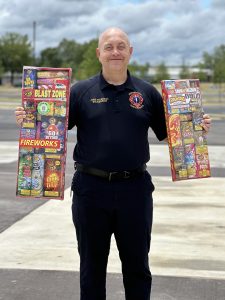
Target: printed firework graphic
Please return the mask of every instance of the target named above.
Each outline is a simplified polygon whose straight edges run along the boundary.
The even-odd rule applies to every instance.
[[[188,79],[184,80],[165,80],[161,81],[162,91],[167,127],[168,141],[170,156],[172,179],[174,181],[188,179],[210,177],[210,169],[206,136],[201,125],[203,117],[203,113],[202,100],[200,88],[200,83],[198,79]]]
[[[22,104],[26,112],[26,116],[22,124],[20,131],[18,163],[17,188],[16,191],[17,196],[41,198],[64,199],[64,190],[65,172],[67,131],[70,87],[71,73],[71,68],[54,68],[32,67],[23,67],[22,97]]]

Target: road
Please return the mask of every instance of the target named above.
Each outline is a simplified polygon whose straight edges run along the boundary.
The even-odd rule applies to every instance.
[[[148,168],[152,175],[156,186],[155,201],[155,209],[151,257],[151,263],[153,275],[153,300],[188,300],[192,299],[203,300],[225,300],[225,260],[223,252],[225,246],[223,237],[225,225],[224,217],[225,175],[225,140],[224,136],[225,114],[224,105],[207,105],[207,112],[214,116],[213,126],[208,138],[212,171],[212,178],[179,183],[171,183],[167,146],[159,144],[150,131],[149,138],[151,145],[151,163]],[[63,202],[17,198],[15,196],[17,161],[17,144],[19,131],[14,121],[13,109],[2,105],[0,119],[0,180],[1,187],[0,210],[0,299],[9,300],[19,299],[26,300],[63,300],[79,300],[79,282],[78,278],[79,262],[70,212],[71,200],[69,194],[70,181],[73,173],[72,151],[76,138],[74,131],[69,134],[68,145],[68,154],[66,174],[66,198]],[[124,299],[119,259],[114,240],[112,240],[112,248],[109,260],[107,287],[109,300]]]

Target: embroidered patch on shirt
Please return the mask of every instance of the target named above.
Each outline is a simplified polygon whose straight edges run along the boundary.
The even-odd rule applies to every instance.
[[[141,94],[142,93],[136,92],[133,92],[129,93],[129,100],[131,104],[131,107],[138,109],[144,108],[143,107],[144,105],[143,104],[144,100]]]
[[[89,100],[94,104],[97,104],[104,103],[108,102],[109,98],[93,98]]]

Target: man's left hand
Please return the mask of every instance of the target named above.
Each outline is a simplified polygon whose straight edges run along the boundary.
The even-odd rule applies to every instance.
[[[210,116],[208,114],[204,114],[203,117],[203,121],[201,125],[203,128],[206,134],[207,133],[208,133],[211,127],[212,120]]]

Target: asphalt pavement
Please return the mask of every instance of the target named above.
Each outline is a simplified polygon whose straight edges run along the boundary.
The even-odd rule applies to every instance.
[[[148,168],[152,175],[156,190],[154,194],[154,222],[151,247],[150,262],[153,278],[152,300],[225,300],[225,257],[224,253],[225,245],[224,235],[225,223],[224,215],[225,211],[225,146],[224,129],[225,121],[223,108],[217,106],[209,108],[216,117],[211,132],[208,137],[212,174],[211,178],[172,183],[170,175],[168,152],[167,146],[159,144],[150,133],[149,138],[151,142],[151,163]],[[75,139],[75,132],[69,133],[65,201],[46,200],[15,198],[15,187],[17,163],[17,150],[18,130],[14,122],[14,117],[12,109],[1,107],[0,122],[0,182],[1,186],[0,215],[0,300],[79,300],[79,259],[70,208],[71,200],[69,187],[73,171],[72,152]],[[113,237],[109,259],[107,282],[107,300],[124,299],[120,262]]]

